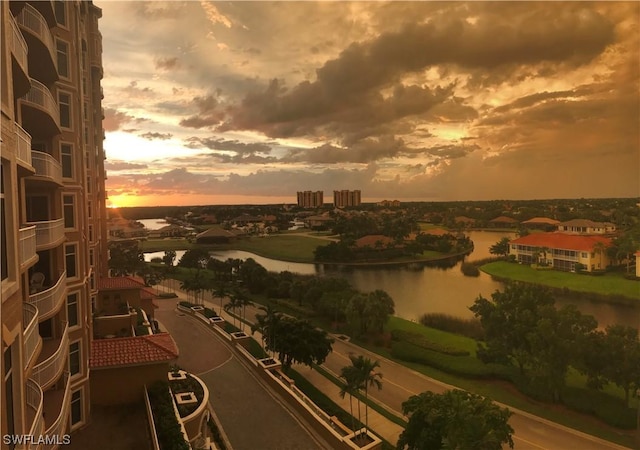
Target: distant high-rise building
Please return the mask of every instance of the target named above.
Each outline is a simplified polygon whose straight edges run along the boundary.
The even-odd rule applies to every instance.
[[[337,189],[334,193],[334,206],[338,208],[351,207],[359,206],[361,203],[361,191],[359,190],[349,191],[351,190],[343,190],[337,191]]]
[[[297,191],[297,200],[298,206],[305,208],[311,208],[322,207],[324,203],[323,196],[323,191]]]
[[[2,356],[0,360],[2,415],[0,435],[58,438],[88,423],[90,408],[89,357],[91,353],[93,303],[97,296],[99,278],[107,274],[105,179],[102,119],[102,38],[97,26],[102,11],[90,1],[12,1],[0,1],[0,61],[1,139],[2,143],[0,181],[1,249]]]

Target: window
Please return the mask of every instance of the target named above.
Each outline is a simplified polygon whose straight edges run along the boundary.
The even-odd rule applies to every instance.
[[[61,143],[61,154],[62,174],[63,178],[73,178],[73,145],[66,143]]]
[[[58,98],[60,111],[60,125],[65,128],[71,128],[71,95],[67,93],[62,93],[62,92],[58,94]]]
[[[82,394],[81,390],[77,390],[79,391],[72,392],[71,401],[71,422],[72,426],[77,424],[82,421]]]
[[[88,218],[92,218],[93,216],[93,210],[92,201],[89,200],[87,203],[88,207]]]
[[[582,258],[586,258],[588,257],[588,253],[586,252],[582,252],[581,255]]]
[[[89,249],[89,264],[90,266],[94,266],[95,264],[94,249]]]
[[[3,413],[6,413],[7,433],[10,435],[14,434],[15,430],[14,406],[13,395],[12,356],[11,346],[8,346],[3,355],[4,361],[4,372],[5,396],[3,406]],[[10,444],[9,448],[13,449],[16,446]]]
[[[75,195],[63,195],[64,225],[65,229],[72,229],[76,228],[75,219]]]
[[[7,235],[5,209],[5,191],[4,164],[0,168],[0,228],[1,240],[0,244],[1,258],[0,262],[2,281],[8,278],[8,260]]]
[[[58,74],[62,77],[66,78],[70,78],[69,61],[69,44],[66,42],[61,40],[57,40],[56,43],[57,56]]]
[[[80,345],[80,341],[77,341],[69,345],[69,371],[72,376],[77,374],[81,372]]]
[[[65,257],[66,273],[68,278],[78,277],[77,258],[76,260],[77,252],[77,248],[76,244],[66,244],[65,247]]]
[[[70,327],[79,325],[78,297],[78,293],[72,293],[67,296],[67,317],[68,323]]]
[[[89,225],[88,228],[88,233],[89,241],[92,242],[93,242],[94,238],[93,231],[93,225]]]
[[[59,25],[66,26],[67,23],[66,18],[66,6],[64,1],[60,0],[55,0],[54,2],[55,14],[56,20]]]
[[[87,179],[86,191],[87,193],[91,193],[92,191],[92,181],[91,177],[88,176]]]

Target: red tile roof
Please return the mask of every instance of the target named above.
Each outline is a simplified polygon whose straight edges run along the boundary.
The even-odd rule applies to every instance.
[[[130,276],[123,277],[116,277],[100,278],[98,285],[98,290],[111,290],[134,289],[143,289],[147,287],[142,279],[136,277]]]
[[[515,219],[505,216],[499,216],[489,221],[492,223],[517,223],[519,222]]]
[[[443,236],[449,234],[453,234],[453,233],[447,230],[440,228],[432,228],[430,229],[422,230],[421,233],[431,235],[439,236]]]
[[[560,223],[559,221],[554,219],[543,217],[535,217],[531,219],[530,219],[521,223],[526,224],[541,224],[556,225]]]
[[[355,241],[355,246],[359,248],[367,247],[376,248],[376,243],[379,242],[384,247],[391,243],[396,242],[391,238],[384,235],[367,235]]]
[[[176,359],[179,353],[177,346],[175,342],[169,333],[161,333],[152,335],[106,339],[96,339],[92,341],[91,350],[91,354],[89,364],[91,369],[98,369],[142,365],[170,361]]]
[[[534,233],[512,240],[511,243],[536,247],[545,247],[559,249],[586,251],[592,251],[595,244],[600,242],[607,246],[611,245],[611,239],[603,236],[595,235],[574,235],[554,232],[552,233]]]

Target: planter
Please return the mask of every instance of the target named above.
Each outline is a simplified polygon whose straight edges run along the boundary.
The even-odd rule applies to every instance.
[[[235,345],[240,345],[244,347],[246,349],[248,349],[250,340],[250,336],[245,333],[246,332],[239,331],[238,332],[234,332],[230,334],[232,341]]]
[[[258,364],[265,370],[272,369],[280,368],[281,367],[281,363],[277,360],[273,358],[263,358],[257,360]]]

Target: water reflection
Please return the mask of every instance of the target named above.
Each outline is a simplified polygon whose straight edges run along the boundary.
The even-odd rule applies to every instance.
[[[213,256],[219,260],[252,258],[269,270],[275,272],[288,271],[301,274],[311,274],[345,277],[356,289],[367,292],[377,289],[383,289],[391,295],[395,302],[397,316],[409,320],[418,320],[423,313],[442,313],[470,319],[472,315],[468,308],[479,295],[489,297],[495,291],[503,288],[503,283],[493,280],[491,276],[481,272],[480,277],[466,277],[460,271],[461,259],[454,259],[441,263],[401,266],[350,266],[295,263],[270,259],[247,252],[236,250],[211,252]],[[640,308],[614,305],[577,298],[556,298],[558,305],[575,304],[582,313],[593,315],[601,327],[616,323],[636,327],[640,326]],[[476,260],[491,256],[488,249],[504,236],[513,237],[514,233],[479,231],[472,231],[467,234],[475,243],[474,251],[465,259]],[[153,256],[162,257],[164,252],[145,253],[145,260],[149,261]],[[185,251],[177,251],[177,262]]]

